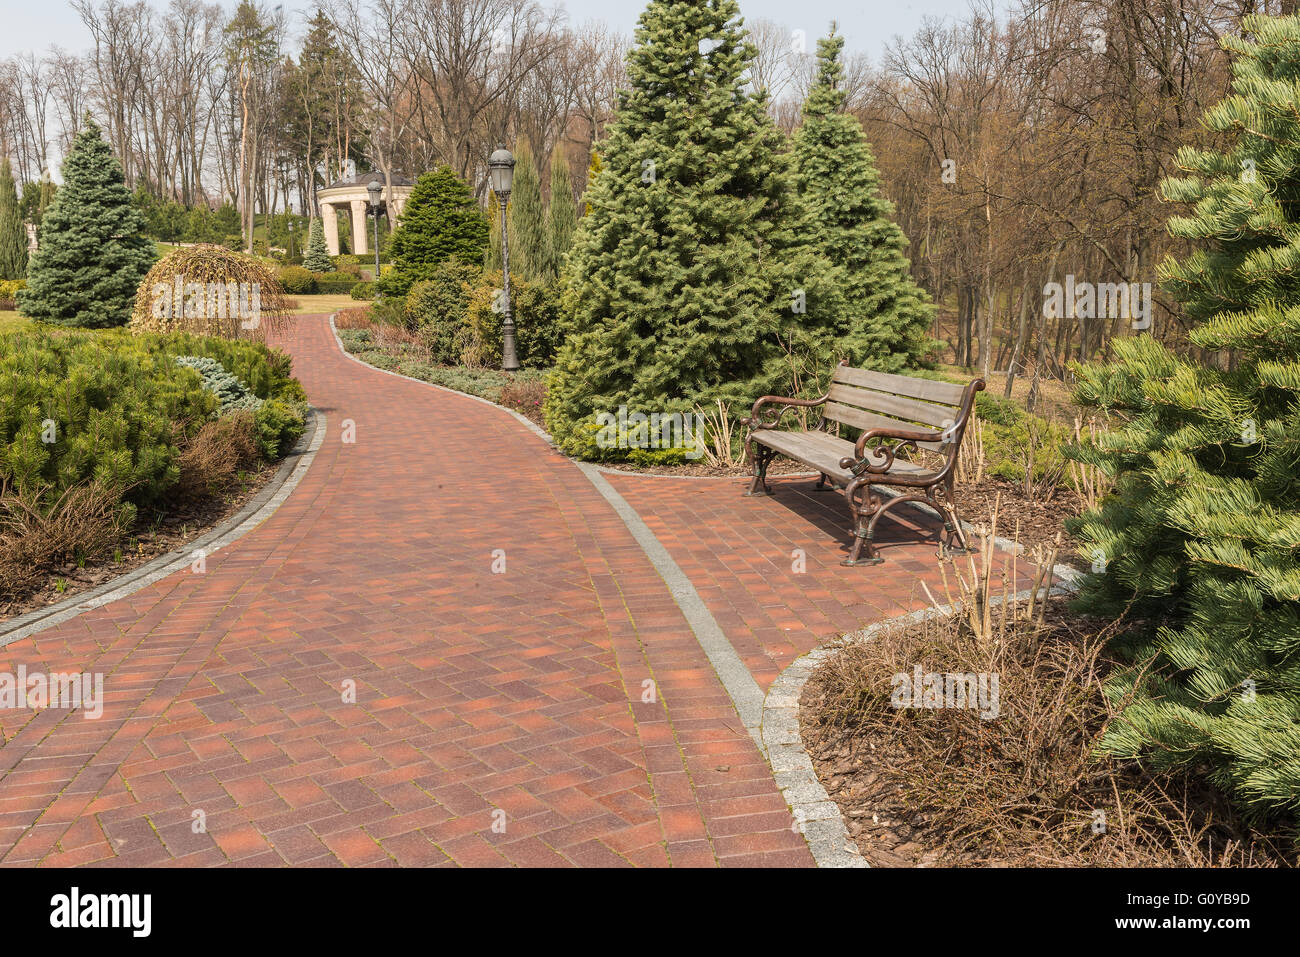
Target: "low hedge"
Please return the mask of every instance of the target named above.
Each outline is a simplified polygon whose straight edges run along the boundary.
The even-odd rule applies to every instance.
[[[354,276],[338,279],[317,278],[315,285],[317,294],[350,294],[353,288],[362,280]]]

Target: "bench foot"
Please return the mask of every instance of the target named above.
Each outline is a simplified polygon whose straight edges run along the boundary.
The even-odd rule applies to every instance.
[[[842,566],[849,567],[876,565],[884,563],[885,559],[878,557],[871,557],[858,559],[847,558],[838,563]]]

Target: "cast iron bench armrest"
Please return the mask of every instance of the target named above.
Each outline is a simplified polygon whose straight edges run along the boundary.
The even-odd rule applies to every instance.
[[[855,443],[854,456],[840,459],[840,467],[850,470],[855,476],[860,476],[864,473],[885,474],[892,468],[897,453],[908,446],[915,450],[917,442],[932,441],[937,437],[933,431],[920,431],[884,428],[876,428],[864,432]],[[872,440],[895,440],[895,445],[888,446],[882,441],[878,442],[872,450],[876,455],[883,456],[885,460],[884,464],[874,465],[864,455],[867,444]]]
[[[739,424],[750,429],[770,429],[779,424],[781,418],[789,408],[796,407],[810,408],[824,404],[830,393],[817,399],[809,400],[770,395],[764,396],[756,400],[751,410],[751,416],[739,419]],[[778,404],[785,407],[773,417],[766,421],[760,421],[759,416],[760,409],[766,404]]]

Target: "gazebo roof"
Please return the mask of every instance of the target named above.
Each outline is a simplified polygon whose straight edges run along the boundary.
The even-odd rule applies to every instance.
[[[364,187],[374,180],[383,183],[384,179],[383,174],[379,172],[369,172],[340,179],[321,189],[332,189],[353,186],[359,186]],[[406,187],[415,185],[415,181],[394,172],[391,177],[391,182],[394,187]]]

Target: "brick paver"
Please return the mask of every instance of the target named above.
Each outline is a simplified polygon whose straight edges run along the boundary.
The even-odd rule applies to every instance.
[[[0,672],[99,672],[106,678],[103,717],[52,709],[0,711],[0,862],[9,865],[319,865],[323,866],[784,865],[812,863],[770,772],[659,575],[622,522],[581,471],[499,409],[364,368],[339,353],[324,317],[304,317],[286,344],[313,403],[329,418],[325,442],[300,486],[263,526],[207,559],[205,573],[183,572],[0,651]],[[933,575],[933,545],[898,545],[882,569],[840,569],[832,532],[770,499],[743,499],[731,485],[619,476],[612,480],[674,553],[763,687],[785,663],[826,636],[913,604],[915,575]],[[807,573],[789,574],[792,547],[807,549]]]

